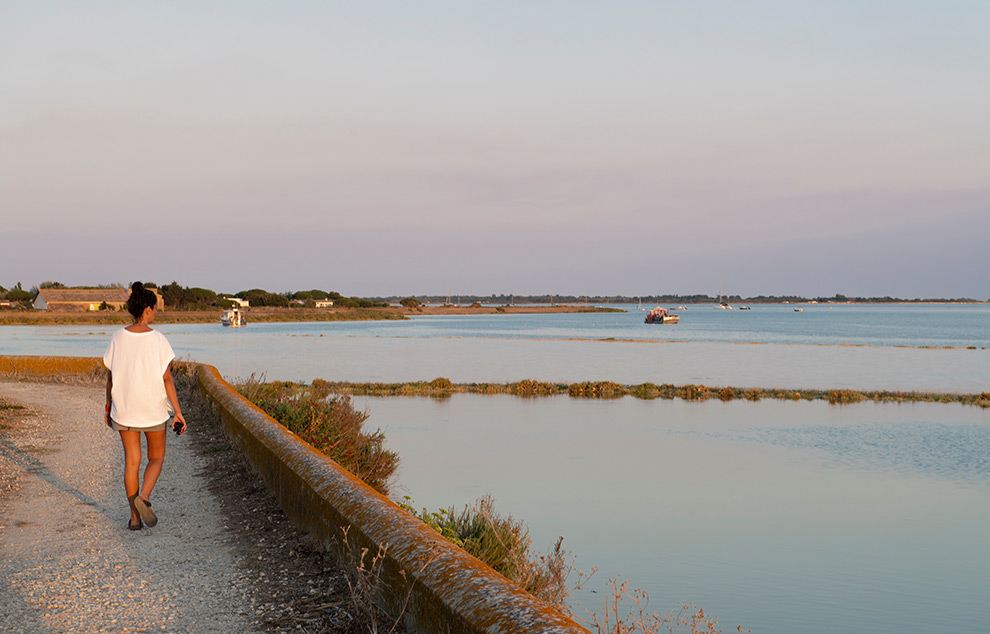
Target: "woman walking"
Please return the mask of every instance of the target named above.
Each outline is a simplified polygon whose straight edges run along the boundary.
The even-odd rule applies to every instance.
[[[125,456],[124,485],[130,508],[129,530],[140,530],[144,524],[150,527],[157,523],[157,517],[151,507],[150,496],[161,473],[165,454],[167,427],[174,422],[176,432],[181,435],[186,428],[170,370],[170,362],[176,357],[165,336],[149,327],[156,315],[158,296],[140,282],[134,282],[127,303],[128,310],[135,320],[132,324],[115,332],[103,357],[104,363],[108,369],[106,393],[106,424],[120,434]],[[143,485],[138,481],[141,458],[141,432],[146,437],[148,461],[144,472]]]

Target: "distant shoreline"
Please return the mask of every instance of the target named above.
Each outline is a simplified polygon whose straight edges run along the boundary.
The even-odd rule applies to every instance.
[[[404,320],[414,316],[519,314],[607,313],[624,311],[613,307],[578,304],[543,304],[503,305],[483,304],[479,306],[465,305],[424,305],[414,308],[395,306],[372,308],[336,308],[332,309],[253,307],[244,312],[249,323],[270,323]],[[125,311],[66,311],[14,310],[0,310],[0,325],[126,325],[132,321]],[[736,307],[747,305],[754,307],[769,306],[802,306],[810,308],[839,306],[932,305],[986,305],[990,302],[929,301],[813,303],[809,302],[769,303],[744,302],[737,302]],[[219,323],[223,309],[186,311],[164,309],[156,315],[156,324],[186,323]],[[716,307],[718,304],[681,302],[688,310],[692,308],[704,309]],[[612,305],[637,306],[636,302]],[[675,302],[662,302],[669,306]],[[642,305],[645,309],[653,303]]]
[[[269,323],[401,320],[418,315],[538,314],[545,313],[587,313],[622,312],[617,309],[578,305],[516,306],[499,306],[483,305],[479,307],[465,306],[423,306],[411,309],[399,306],[376,308],[339,308],[329,309],[254,307],[244,312],[248,323]],[[124,311],[34,311],[2,310],[0,314],[0,325],[126,325],[132,321],[129,314]],[[184,323],[219,323],[223,309],[194,311],[166,310],[157,313],[155,322],[161,324]]]

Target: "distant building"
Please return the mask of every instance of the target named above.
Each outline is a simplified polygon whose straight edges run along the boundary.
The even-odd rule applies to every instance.
[[[33,304],[34,308],[38,310],[63,311],[98,311],[104,303],[109,307],[116,310],[124,309],[130,294],[130,289],[41,289]],[[151,289],[158,299],[157,308],[161,311],[164,307],[163,299],[156,289]]]
[[[316,299],[315,304],[316,308],[331,308],[334,304],[333,300],[327,299]]]
[[[232,302],[236,304],[241,308],[249,308],[249,300],[240,298],[233,296],[219,296],[218,299],[222,300],[226,300]]]
[[[11,300],[5,299],[0,299],[0,308],[12,308],[13,303]]]

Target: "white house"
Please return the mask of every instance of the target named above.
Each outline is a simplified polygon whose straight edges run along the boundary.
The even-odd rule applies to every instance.
[[[219,299],[226,300],[233,302],[241,308],[249,308],[249,300],[240,298],[233,296],[220,296]]]

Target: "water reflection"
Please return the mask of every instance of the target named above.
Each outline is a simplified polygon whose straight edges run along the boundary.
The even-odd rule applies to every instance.
[[[467,503],[492,492],[500,510],[528,521],[537,545],[545,548],[561,533],[568,548],[579,554],[579,567],[601,566],[604,577],[620,574],[649,591],[658,608],[692,600],[720,617],[727,631],[739,623],[759,632],[886,631],[908,632],[961,631],[983,627],[990,616],[984,597],[989,590],[990,549],[984,538],[990,528],[990,481],[985,456],[990,455],[990,414],[977,408],[938,404],[830,406],[824,403],[776,402],[588,401],[559,397],[543,399],[457,395],[444,401],[416,398],[361,399],[404,460],[399,478],[420,505],[434,507]]]

